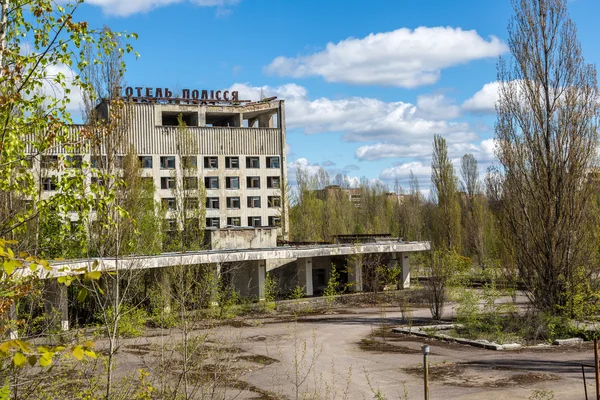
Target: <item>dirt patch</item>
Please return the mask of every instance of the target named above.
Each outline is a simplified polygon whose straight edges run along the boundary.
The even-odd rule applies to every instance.
[[[247,361],[266,366],[272,364],[279,361],[275,359],[270,357],[259,355],[251,354],[253,355],[245,355],[237,357],[240,361],[241,360]]]
[[[366,351],[386,353],[413,354],[417,354],[421,351],[406,347],[389,343],[374,339],[363,339],[358,343],[359,349]]]
[[[512,373],[518,371],[508,368],[502,368],[502,372],[494,372],[501,370],[498,368],[492,368],[482,371],[476,371],[466,367],[464,364],[456,363],[443,363],[430,366],[429,371],[430,380],[447,385],[466,387],[480,387],[495,388],[519,385],[529,385],[542,382],[558,380],[561,378],[556,375],[547,373],[526,372]],[[421,377],[423,376],[423,368],[420,366],[403,369],[409,374]]]

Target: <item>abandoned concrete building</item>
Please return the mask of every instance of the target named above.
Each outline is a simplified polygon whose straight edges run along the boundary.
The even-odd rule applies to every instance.
[[[209,98],[200,101],[199,91],[184,90],[179,97],[163,97],[169,90],[156,89],[139,93],[158,94],[162,97],[143,96],[132,98],[133,88],[126,88],[129,117],[115,160],[107,161],[107,151],[101,149],[99,154],[91,154],[89,147],[82,149],[81,154],[67,154],[58,146],[53,153],[32,159],[32,167],[41,181],[42,199],[56,194],[56,181],[65,170],[59,166],[64,158],[79,164],[89,165],[91,170],[111,162],[119,169],[127,152],[131,145],[139,156],[143,179],[151,179],[155,187],[155,200],[161,203],[166,211],[166,226],[175,229],[183,223],[176,218],[176,210],[182,207],[198,207],[198,201],[186,201],[174,195],[174,188],[193,189],[203,185],[206,190],[206,212],[205,223],[207,228],[219,228],[227,226],[248,227],[270,226],[279,228],[280,235],[286,238],[288,230],[287,208],[280,195],[286,181],[286,138],[284,101],[271,98],[256,102],[239,100],[237,92],[218,91]],[[104,101],[97,108],[99,115],[109,118],[111,102]],[[182,140],[179,132],[179,116],[186,125],[186,137]],[[72,126],[72,134],[76,136],[85,126]],[[94,174],[90,172],[90,181]]]

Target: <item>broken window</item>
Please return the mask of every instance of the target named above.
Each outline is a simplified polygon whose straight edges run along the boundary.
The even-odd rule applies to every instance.
[[[279,196],[268,196],[268,207],[280,207],[281,205],[281,197]]]
[[[225,160],[225,167],[229,169],[239,169],[239,157],[226,157]]]
[[[204,179],[206,189],[219,189],[219,178],[217,177],[205,177],[205,181]]]
[[[247,199],[247,204],[248,208],[260,208],[261,206],[261,200],[260,196],[249,196]]]
[[[226,189],[238,189],[240,188],[239,183],[239,177],[226,177]]]
[[[204,168],[213,169],[219,168],[218,167],[218,157],[214,156],[206,156],[208,157],[204,157]]]
[[[171,177],[161,177],[161,189],[174,189],[176,185],[176,183],[175,178]]]
[[[152,156],[139,156],[139,158],[140,168],[147,169],[149,169],[153,167],[152,158]]]
[[[280,159],[278,156],[275,156],[271,157],[266,157],[267,168],[280,168]]]
[[[246,168],[260,168],[260,164],[259,157],[246,157]]]
[[[211,228],[220,228],[220,218],[214,217],[210,218],[206,218],[206,227]]]
[[[267,187],[269,188],[276,189],[280,188],[280,177],[267,177]]]
[[[240,209],[240,197],[227,197],[226,200],[226,204],[228,209]]]
[[[260,187],[260,177],[247,177],[247,188],[250,189],[259,189]]]
[[[160,159],[160,168],[163,169],[168,169],[170,170],[175,169],[175,156],[161,156]]]
[[[227,220],[227,225],[230,226],[241,226],[241,218],[239,217],[228,217]]]
[[[248,226],[255,227],[261,227],[261,217],[255,216],[251,216],[249,217],[248,218]]]
[[[174,198],[163,198],[162,201],[163,209],[172,211],[177,209],[176,203],[176,199]]]
[[[207,197],[206,200],[206,208],[209,209],[219,209],[219,198],[217,197]]]
[[[281,226],[281,221],[280,217],[276,216],[270,216],[268,220],[269,220],[269,226],[272,227],[277,227]]]

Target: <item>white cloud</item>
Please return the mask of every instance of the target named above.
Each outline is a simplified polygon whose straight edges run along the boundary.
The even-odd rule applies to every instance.
[[[432,143],[424,143],[405,145],[400,145],[385,143],[375,143],[377,144],[361,146],[355,152],[355,158],[365,161],[372,161],[389,158],[409,159],[422,158],[429,160],[432,154]],[[478,144],[464,142],[448,143],[448,154],[450,158],[457,159],[468,153],[473,154],[478,161],[488,163],[494,158],[494,139],[487,139]]]
[[[276,96],[286,100],[286,121],[288,129],[301,129],[304,133],[311,134],[330,132],[342,132],[344,140],[358,142],[370,142],[375,141],[401,144],[414,143],[431,143],[434,133],[442,134],[451,142],[476,140],[477,136],[467,123],[428,119],[419,115],[418,107],[412,104],[403,102],[384,102],[378,99],[359,97],[351,97],[333,100],[328,98],[309,99],[307,90],[303,87],[295,84],[288,84],[277,87],[254,87],[244,84],[234,84],[230,90],[239,90],[241,97],[256,99],[260,98],[261,89],[265,96]]]
[[[51,65],[46,68],[45,73],[45,78],[42,87],[42,92],[47,96],[61,100],[67,97],[70,101],[66,108],[70,113],[75,114],[81,111],[83,103],[83,97],[81,88],[73,85],[72,83],[76,76],[75,71],[63,64],[61,65]],[[60,74],[64,75],[67,89],[69,89],[70,93],[66,93],[61,86],[52,81]]]
[[[292,58],[280,56],[274,59],[266,69],[268,73],[294,77],[320,76],[330,82],[341,82],[359,85],[379,85],[412,88],[423,85],[433,84],[439,80],[442,69],[479,59],[495,57],[507,51],[507,46],[493,35],[487,40],[478,35],[475,30],[465,31],[459,28],[445,27],[420,27],[413,30],[403,28],[388,32],[371,34],[363,38],[349,38],[336,43],[328,43],[325,49],[316,53]]]
[[[442,120],[453,119],[459,117],[461,113],[461,110],[459,106],[455,104],[453,100],[446,97],[442,94],[436,94],[432,95],[422,95],[417,97],[417,115],[423,118],[435,120]]]
[[[408,181],[411,170],[419,181],[420,185],[426,187],[429,182],[431,175],[431,168],[429,164],[424,164],[418,160],[413,162],[405,163],[389,168],[384,169],[380,174],[379,179],[386,181],[396,180],[403,181]]]
[[[486,83],[483,87],[470,98],[463,103],[462,108],[467,111],[482,114],[495,114],[495,105],[499,97],[499,90],[500,86],[498,81],[494,82]]]
[[[86,4],[100,6],[105,14],[125,17],[137,13],[141,13],[148,12],[157,8],[175,4],[187,2],[203,7],[218,7],[219,16],[222,16],[225,7],[237,4],[240,0],[124,0],[86,0]]]

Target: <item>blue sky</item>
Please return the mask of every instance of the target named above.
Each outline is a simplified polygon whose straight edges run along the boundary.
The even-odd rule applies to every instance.
[[[396,178],[406,188],[410,169],[416,174],[423,188],[429,187],[431,146],[434,133],[442,134],[448,141],[451,157],[457,160],[467,152],[473,153],[484,169],[492,161],[496,63],[500,55],[507,55],[507,25],[512,12],[510,0],[469,0],[373,1],[195,0],[87,0],[76,16],[94,26],[109,25],[113,30],[139,33],[139,38],[133,45],[142,57],[128,62],[127,85],[134,86],[209,89],[237,88],[241,98],[257,99],[262,89],[265,95],[275,95],[286,100],[290,174],[299,165],[313,171],[322,166],[332,174],[343,173],[354,179],[361,177],[380,180],[392,186]],[[570,0],[570,15],[577,25],[586,61],[598,63],[598,41],[599,0]]]

